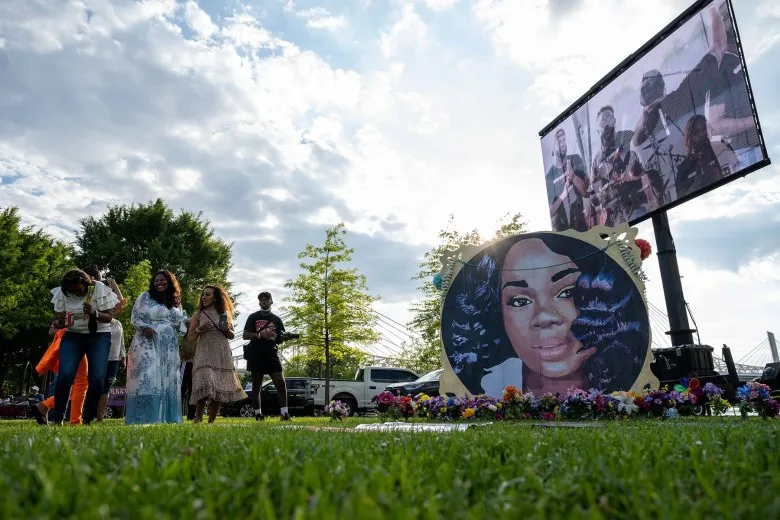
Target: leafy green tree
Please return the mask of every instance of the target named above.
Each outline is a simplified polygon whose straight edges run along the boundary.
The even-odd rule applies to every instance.
[[[442,347],[440,334],[441,316],[441,292],[433,285],[433,277],[440,272],[442,267],[440,259],[445,252],[465,246],[482,244],[484,241],[476,229],[463,233],[457,230],[454,216],[450,215],[446,227],[440,231],[438,244],[425,254],[423,260],[419,265],[419,272],[412,279],[422,281],[418,289],[422,294],[422,299],[411,304],[410,311],[413,317],[407,325],[415,334],[412,343],[402,354],[403,364],[415,370],[419,373],[424,373],[441,367],[441,351]],[[512,214],[508,213],[499,220],[497,229],[490,241],[525,232],[525,224],[520,213]]]
[[[208,283],[217,283],[229,290],[230,284],[227,278],[231,263],[231,245],[216,237],[208,221],[202,218],[202,214],[182,211],[176,215],[160,198],[147,204],[111,206],[102,216],[83,218],[75,243],[75,257],[78,265],[97,265],[103,267],[120,285],[124,284],[131,268],[148,259],[152,270],[167,269],[176,275],[182,287],[184,309],[190,314],[196,308],[201,288]]]
[[[347,247],[343,237],[347,231],[342,223],[326,230],[324,245],[318,246],[308,244],[298,257],[304,260],[300,265],[302,271],[296,279],[287,281],[284,286],[293,292],[284,300],[290,304],[285,310],[288,314],[286,320],[288,327],[300,330],[303,336],[298,345],[301,351],[298,355],[306,357],[301,366],[316,371],[317,364],[323,365],[324,376],[328,381],[333,374],[332,368],[352,366],[348,359],[364,360],[364,353],[356,346],[374,343],[380,339],[375,329],[376,317],[370,306],[379,299],[369,293],[365,276],[356,269],[347,267],[351,261],[354,250]],[[326,400],[330,397],[326,385]]]
[[[69,257],[69,248],[39,230],[23,226],[17,208],[7,208],[0,211],[0,305],[0,385],[5,380],[10,368],[23,366],[27,363],[35,364],[48,343],[46,332],[52,313],[50,290],[59,284],[64,273],[74,265]]]

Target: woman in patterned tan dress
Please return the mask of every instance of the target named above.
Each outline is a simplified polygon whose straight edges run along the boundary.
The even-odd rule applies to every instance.
[[[246,398],[247,394],[242,389],[234,367],[229,342],[235,335],[232,322],[233,306],[225,291],[221,287],[210,285],[203,289],[198,310],[192,318],[188,332],[188,340],[198,341],[193,362],[191,403],[196,405],[194,422],[201,422],[206,402],[209,401],[209,423],[213,423],[219,412],[221,404]],[[219,315],[224,315],[221,321]]]

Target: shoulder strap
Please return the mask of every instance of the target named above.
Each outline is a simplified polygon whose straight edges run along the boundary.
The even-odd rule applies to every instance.
[[[215,329],[219,331],[223,336],[227,338],[227,336],[226,332],[219,328],[217,325],[209,315],[203,311],[199,311],[199,315],[205,315],[209,320],[215,327]]]

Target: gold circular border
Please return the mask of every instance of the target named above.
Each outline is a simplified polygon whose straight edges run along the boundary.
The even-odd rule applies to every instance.
[[[634,243],[639,229],[624,224],[617,227],[596,226],[585,232],[570,230],[560,232],[544,231],[538,232],[567,236],[583,241],[603,250],[629,275],[639,292],[646,311],[649,316],[644,279],[641,269],[642,262],[639,247]],[[511,237],[503,238],[476,246],[465,246],[458,249],[449,251],[441,257],[442,269],[439,273],[442,279],[440,325],[441,354],[443,370],[440,380],[440,395],[451,393],[460,396],[473,397],[455,373],[446,352],[441,331],[441,320],[443,316],[444,304],[451,283],[463,267],[463,262],[468,262],[478,253],[499,240],[505,240]],[[661,382],[652,372],[650,366],[653,358],[652,349],[652,329],[649,327],[647,351],[643,367],[629,391],[640,393],[646,386],[656,390]]]

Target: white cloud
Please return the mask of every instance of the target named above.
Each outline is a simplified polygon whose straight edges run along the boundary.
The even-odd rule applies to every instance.
[[[427,40],[429,32],[427,26],[420,16],[415,10],[413,4],[405,4],[402,9],[403,11],[401,19],[396,22],[388,32],[382,34],[380,41],[380,46],[386,58],[393,58],[404,46],[414,46],[423,44]]]
[[[209,38],[218,30],[207,13],[200,9],[196,2],[191,0],[185,5],[184,18],[188,25],[202,38]]]
[[[572,4],[573,12],[556,13],[548,2],[514,2],[510,0],[480,0],[474,8],[477,18],[484,23],[490,32],[496,51],[518,65],[532,72],[535,77],[531,88],[537,99],[550,108],[560,110],[587,90],[614,67],[658,32],[688,5],[685,0],[661,0],[653,2],[625,2],[621,0],[585,0]]]
[[[306,218],[306,222],[314,226],[332,226],[336,225],[344,220],[335,208],[327,206],[317,210]]]
[[[316,29],[334,30],[344,28],[347,24],[346,18],[343,16],[334,16],[326,9],[319,7],[300,11],[296,14],[307,19],[307,25],[309,28]]]
[[[756,6],[756,14],[760,17],[765,17],[780,18],[780,5],[774,0],[764,0]]]
[[[453,7],[457,4],[459,0],[417,0],[423,2],[426,6],[435,11],[443,11],[449,9]]]

